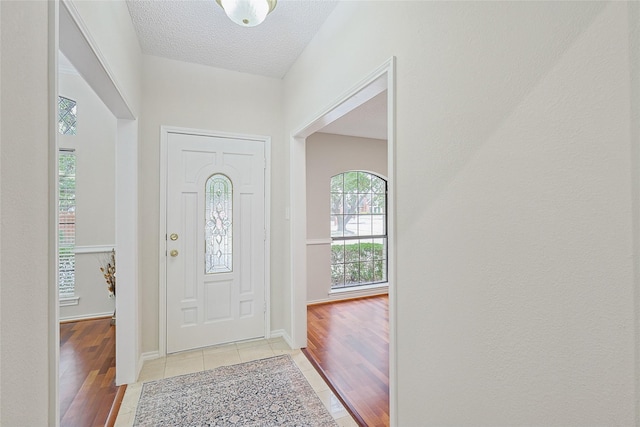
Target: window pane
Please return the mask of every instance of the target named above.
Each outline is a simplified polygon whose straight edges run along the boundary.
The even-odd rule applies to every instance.
[[[368,173],[362,172],[358,172],[358,193],[362,193],[365,194],[370,192],[371,186],[371,179],[372,175]]]
[[[358,173],[355,171],[349,171],[351,172],[346,172],[343,174],[344,178],[343,191],[346,193],[356,193],[357,191],[357,179]]]
[[[232,215],[232,183],[225,175],[217,174],[210,177],[205,184],[205,274],[231,272],[232,268],[232,260],[233,256],[232,249],[233,232]]]
[[[380,282],[387,281],[386,270],[386,261],[380,260],[376,260],[378,261],[374,261],[374,281],[376,282]]]
[[[59,171],[58,194],[59,205],[58,210],[58,237],[59,241],[58,266],[58,277],[59,293],[60,297],[67,297],[74,296],[75,290],[75,217],[76,169],[76,155],[72,152],[61,152],[59,155]]]
[[[334,237],[342,237],[344,234],[344,216],[342,215],[333,215],[331,221],[331,236]]]
[[[331,284],[332,288],[344,287],[344,264],[333,264],[331,267]]]
[[[344,247],[345,248],[344,255],[344,262],[355,262],[359,261],[359,241],[357,240],[355,241],[346,241]]]
[[[372,193],[377,194],[385,194],[386,192],[386,182],[382,179],[376,176],[372,175],[371,186]]]
[[[373,256],[374,248],[373,240],[367,239],[361,239],[360,242],[360,260],[363,261],[369,261],[373,260]]]
[[[331,214],[343,214],[343,194],[341,193],[332,193],[331,196]]]
[[[373,194],[371,202],[371,213],[376,214],[386,214],[386,194]]]
[[[357,227],[357,223],[356,216],[358,212],[358,194],[352,193],[350,194],[345,194],[344,205],[344,215],[343,232],[344,236],[357,235],[358,230]]]
[[[348,263],[344,265],[345,271],[345,286],[350,285],[358,284],[360,282],[359,275],[359,262],[355,262],[351,263]]]
[[[372,261],[360,262],[360,283],[374,283],[374,262]]]
[[[373,242],[373,259],[376,260],[385,260],[386,258],[386,241],[385,237],[380,239],[374,239]]]
[[[376,235],[378,236],[382,235],[386,235],[386,220],[385,215],[373,215],[371,216],[372,228],[372,235]]]
[[[358,215],[358,236],[368,236],[372,235],[372,215]]]
[[[340,175],[333,176],[331,179],[331,192],[334,193],[342,193],[343,191],[343,174],[338,174]]]
[[[337,242],[332,242],[331,247],[331,264],[340,264],[344,263],[344,241],[335,241]]]
[[[76,111],[76,102],[73,100],[59,96],[58,99],[58,130],[60,134],[67,135],[76,135],[76,124],[77,120]]]

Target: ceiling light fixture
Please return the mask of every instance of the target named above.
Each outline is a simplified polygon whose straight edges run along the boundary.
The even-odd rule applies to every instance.
[[[266,17],[276,6],[277,0],[215,0],[222,8],[230,19],[237,24],[244,27],[253,27],[258,25],[264,21]]]

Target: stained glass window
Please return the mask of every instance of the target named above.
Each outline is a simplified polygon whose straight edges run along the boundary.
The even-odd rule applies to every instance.
[[[76,101],[60,96],[58,98],[58,130],[61,135],[76,135],[76,124],[77,120],[76,113]]]
[[[383,178],[364,171],[348,171],[331,177],[331,234],[332,238],[331,251],[331,277],[332,289],[342,288],[377,283],[387,282],[387,242],[386,219],[386,195],[387,183]]]
[[[227,176],[220,174],[214,174],[206,181],[205,188],[205,274],[228,272],[232,271],[233,254],[232,249],[233,234],[232,207],[233,190],[231,181]]]

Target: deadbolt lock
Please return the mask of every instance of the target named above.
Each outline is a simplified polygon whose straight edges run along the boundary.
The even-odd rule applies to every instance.
[[[174,233],[173,232],[170,236],[170,238],[172,241],[176,241],[178,238],[178,234]]]

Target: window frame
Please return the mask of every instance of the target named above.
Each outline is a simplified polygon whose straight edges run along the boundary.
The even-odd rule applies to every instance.
[[[333,175],[330,179],[331,181],[342,174],[342,179],[341,194],[346,194],[344,190],[344,176],[349,173],[362,173],[378,179],[383,183],[384,187],[382,194],[384,197],[384,212],[375,214],[371,213],[362,215],[359,211],[359,203],[353,216],[357,219],[358,217],[366,215],[373,217],[375,215],[383,216],[384,220],[383,224],[384,234],[373,234],[373,228],[371,234],[360,234],[348,236],[344,236],[344,230],[348,222],[343,225],[343,232],[341,236],[331,234],[331,247],[330,251],[331,257],[330,269],[331,268],[330,291],[333,292],[348,289],[355,289],[368,286],[388,283],[388,184],[388,180],[376,173],[364,170],[349,170]],[[360,276],[362,260],[362,252],[360,244],[370,242],[375,245],[377,240],[382,240],[382,252],[383,271],[381,280],[375,280],[375,263],[376,259],[372,257],[374,280],[366,281],[350,282],[347,281],[346,273],[348,264],[359,264],[358,273]],[[333,250],[335,242],[344,242],[342,247],[346,247],[347,242],[353,242],[357,240],[359,244],[358,255],[358,261],[347,261],[344,249],[340,262],[336,264]],[[342,269],[343,279],[341,284],[334,283],[334,265],[343,265]],[[331,221],[336,215],[331,205],[330,214]],[[330,197],[336,194],[333,190],[333,186],[330,183]],[[367,194],[357,192],[354,194]],[[376,194],[369,190],[372,195]],[[360,185],[356,182],[356,186]]]

